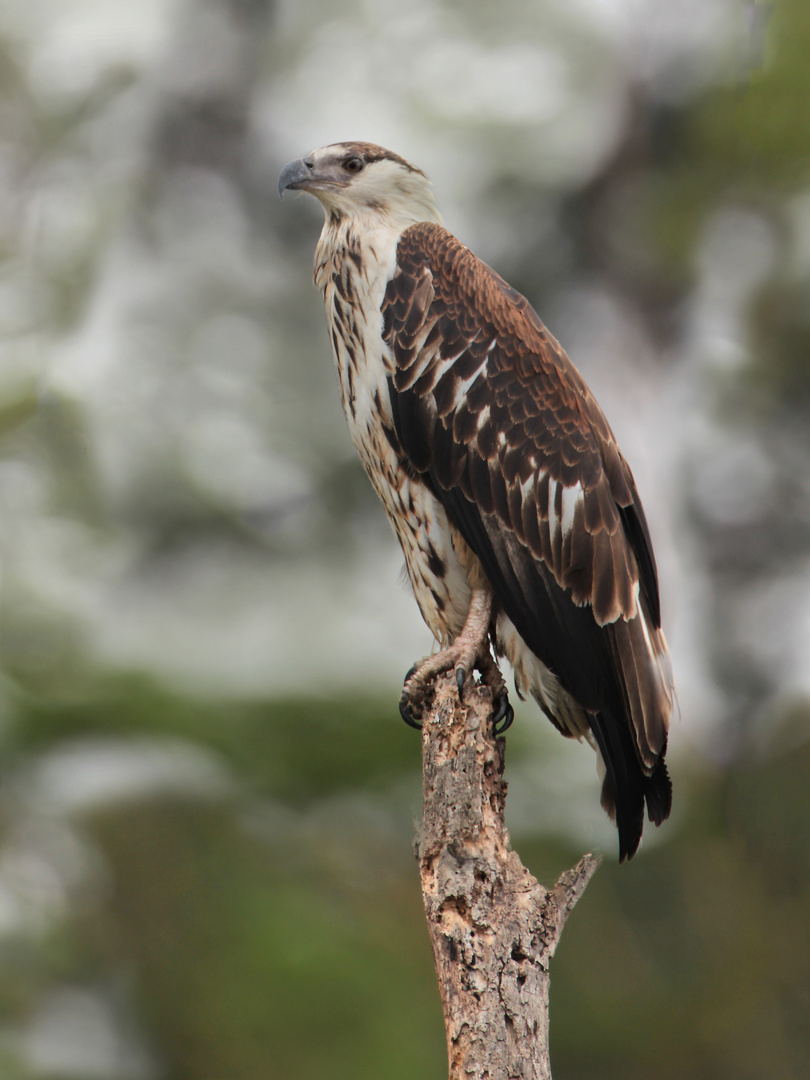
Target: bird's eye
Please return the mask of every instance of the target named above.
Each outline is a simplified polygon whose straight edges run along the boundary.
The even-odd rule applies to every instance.
[[[363,159],[357,156],[353,156],[346,159],[343,163],[344,170],[355,175],[364,169],[364,163]]]

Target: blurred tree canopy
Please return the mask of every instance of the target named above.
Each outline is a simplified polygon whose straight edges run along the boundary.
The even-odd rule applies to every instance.
[[[629,867],[617,867],[590,753],[562,741],[535,710],[523,707],[509,736],[510,830],[524,860],[543,881],[596,845],[607,858],[567,928],[552,974],[552,1057],[557,1078],[799,1078],[810,1074],[810,738],[810,393],[810,12],[803,0],[751,5],[734,0],[484,3],[284,0],[7,0],[0,17],[0,723],[0,1067],[5,1077],[122,1080],[445,1075],[443,1030],[410,843],[420,797],[419,746],[395,716],[401,676],[429,644],[412,600],[398,583],[400,555],[344,432],[318,297],[309,285],[319,214],[303,200],[276,201],[276,176],[284,161],[332,140],[359,137],[389,145],[430,172],[449,227],[529,297],[594,388],[634,469],[653,529],[682,714],[670,737],[676,812]]]

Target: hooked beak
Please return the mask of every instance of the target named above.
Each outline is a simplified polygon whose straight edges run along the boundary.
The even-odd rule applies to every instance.
[[[278,189],[280,198],[283,198],[284,191],[290,189],[296,190],[305,187],[313,178],[314,165],[311,160],[301,158],[289,162],[283,169],[279,178]]]

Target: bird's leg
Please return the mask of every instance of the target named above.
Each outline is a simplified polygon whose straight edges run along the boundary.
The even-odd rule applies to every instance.
[[[436,654],[429,656],[414,666],[406,677],[400,702],[400,711],[403,718],[410,726],[419,727],[418,718],[433,681],[438,674],[454,669],[460,699],[468,676],[477,668],[484,682],[492,689],[496,710],[494,724],[498,733],[502,733],[512,723],[513,715],[502,674],[490,651],[488,640],[493,598],[490,589],[478,588],[473,590],[470,605],[463,629],[451,644]]]

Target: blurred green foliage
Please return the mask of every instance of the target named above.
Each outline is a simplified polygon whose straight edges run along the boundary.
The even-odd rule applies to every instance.
[[[684,716],[671,735],[675,814],[629,866],[616,866],[614,843],[568,925],[552,970],[552,1058],[557,1079],[797,1080],[810,1074],[810,728],[804,648],[810,567],[810,109],[810,10],[805,3],[640,6],[537,3],[501,10],[429,0],[408,5],[156,0],[142,7],[99,0],[10,0],[0,19],[0,466],[0,751],[0,1075],[9,1080],[226,1080],[445,1076],[444,1036],[411,844],[420,798],[419,741],[396,717],[397,680],[427,643],[389,565],[392,539],[349,444],[338,408],[318,298],[308,287],[318,213],[300,201],[275,201],[277,169],[290,157],[337,137],[379,138],[429,168],[452,227],[530,297],[595,385],[621,435],[642,431],[632,465],[651,469],[642,496],[659,513],[665,612],[681,612],[672,639]],[[593,759],[526,709],[508,736],[513,841],[526,864],[547,884],[600,836]],[[772,12],[761,48],[745,36],[751,7]]]
[[[130,1005],[168,1075],[180,1077],[364,1076],[441,1077],[444,1067],[442,1023],[409,836],[419,794],[418,741],[379,701],[198,702],[129,680],[107,682],[70,701],[20,702],[15,724],[17,764],[65,741],[122,748],[179,738],[207,746],[232,783],[211,794],[170,792],[145,799],[111,795],[104,805],[77,810],[75,819],[83,840],[103,858],[105,883],[99,896],[79,904],[48,942],[7,943],[1,1009],[7,1023],[21,1016],[51,979],[111,986],[126,972]],[[810,997],[810,956],[805,928],[810,914],[810,798],[804,781],[810,771],[810,712],[798,709],[770,748],[728,769],[683,762],[676,771],[679,813],[666,839],[625,868],[617,866],[611,850],[572,918],[552,967],[552,1039],[555,1074],[561,1077],[799,1077],[810,1063],[810,1042],[804,1021]],[[517,834],[512,837],[527,865],[548,882],[579,856],[578,847]]]

